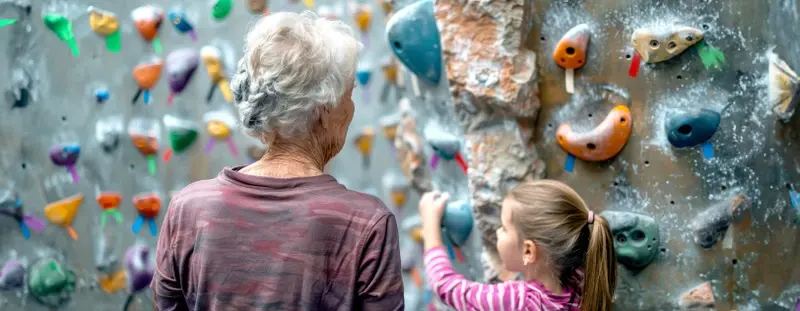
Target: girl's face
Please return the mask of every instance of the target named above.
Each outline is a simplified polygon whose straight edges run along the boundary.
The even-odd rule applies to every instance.
[[[501,219],[502,225],[496,232],[498,240],[496,245],[501,259],[503,263],[505,270],[513,272],[524,272],[522,244],[516,230],[513,226],[512,221],[512,210],[515,203],[509,199],[505,199],[502,205]]]

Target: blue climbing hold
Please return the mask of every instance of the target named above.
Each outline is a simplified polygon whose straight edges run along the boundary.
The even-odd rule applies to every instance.
[[[467,240],[473,228],[473,219],[471,207],[469,202],[461,200],[448,203],[445,209],[442,221],[443,233],[455,247],[463,245]]]
[[[406,67],[419,77],[432,84],[437,85],[441,79],[442,55],[439,31],[434,15],[434,0],[424,0],[409,5],[395,13],[388,22],[386,35],[392,50]]]
[[[371,76],[371,72],[366,70],[360,70],[356,72],[356,77],[360,85],[365,86],[369,83]]]
[[[100,89],[95,90],[95,95],[97,103],[103,103],[107,101],[110,97],[110,94],[108,90],[104,88],[100,88]]]
[[[427,126],[426,126],[423,132],[425,138],[438,156],[445,160],[453,160],[459,152],[461,148],[461,143],[458,137],[446,131],[439,126],[432,124]]]
[[[665,127],[668,141],[676,148],[692,147],[703,143],[709,140],[717,131],[721,120],[721,116],[718,112],[706,109],[699,109],[673,116],[666,122]]]
[[[168,17],[170,21],[177,30],[182,33],[187,33],[192,32],[194,28],[188,21],[185,12],[175,9],[171,9],[168,13]]]

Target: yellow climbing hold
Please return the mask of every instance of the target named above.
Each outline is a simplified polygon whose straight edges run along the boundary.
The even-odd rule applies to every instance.
[[[206,126],[207,130],[212,137],[219,140],[223,140],[227,139],[230,135],[231,131],[229,126],[223,122],[218,120],[213,120],[208,122],[207,122]]]
[[[99,34],[107,36],[113,34],[119,30],[119,23],[117,17],[113,13],[98,9],[94,7],[89,7],[89,14],[90,12],[89,20],[90,26],[93,31]]]
[[[315,6],[315,1],[313,0],[303,0],[303,2],[308,8],[313,9]]]
[[[372,12],[371,8],[367,5],[361,5],[357,10],[355,14],[355,21],[357,26],[362,32],[366,32],[369,28],[371,22]]]
[[[119,270],[106,276],[99,276],[98,283],[103,290],[106,294],[111,294],[122,289],[126,288],[127,280],[127,276],[124,269]]]
[[[407,200],[407,192],[402,190],[393,190],[390,195],[392,203],[393,203],[394,207],[401,208],[406,204]]]
[[[77,240],[78,236],[71,225],[85,196],[81,193],[46,205],[44,213],[47,219],[54,224],[65,227],[72,239]]]

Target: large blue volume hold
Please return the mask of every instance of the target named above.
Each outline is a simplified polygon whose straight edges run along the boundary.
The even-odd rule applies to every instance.
[[[434,0],[423,0],[407,6],[394,14],[387,24],[386,32],[387,38],[392,50],[404,65],[416,75],[429,83],[437,85],[441,79],[442,56],[439,32],[434,15]]]
[[[717,131],[721,120],[721,116],[718,112],[706,109],[694,110],[671,117],[665,124],[665,129],[667,134],[667,138],[671,145],[677,148],[690,147],[701,144],[709,140]]]
[[[457,247],[463,245],[469,237],[473,227],[473,218],[470,204],[466,201],[456,201],[456,202],[447,203],[442,220],[443,234]]]

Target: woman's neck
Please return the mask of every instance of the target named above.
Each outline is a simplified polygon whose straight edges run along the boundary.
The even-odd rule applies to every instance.
[[[278,178],[285,178],[308,177],[318,176],[323,174],[324,162],[302,154],[298,153],[289,154],[289,153],[278,152],[272,153],[268,151],[263,157],[256,162],[243,168],[240,172],[251,175]]]

